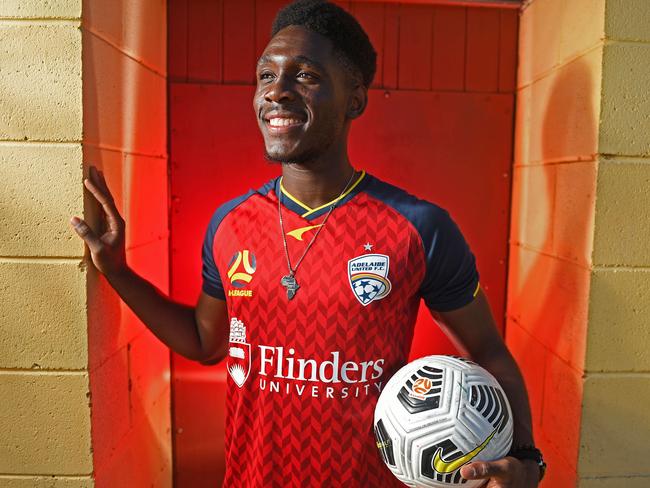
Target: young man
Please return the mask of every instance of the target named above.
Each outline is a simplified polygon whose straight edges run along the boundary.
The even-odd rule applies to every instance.
[[[85,184],[105,209],[109,230],[99,239],[81,219],[73,218],[74,227],[90,248],[95,265],[152,332],[176,352],[209,365],[227,358],[228,382],[226,433],[227,469],[224,486],[381,487],[402,486],[383,463],[373,436],[373,409],[382,386],[406,362],[421,297],[432,312],[456,336],[474,360],[492,372],[507,393],[514,413],[515,426],[513,455],[491,462],[471,462],[460,473],[468,479],[490,479],[489,487],[536,487],[541,473],[533,443],[527,395],[519,369],[498,334],[487,300],[481,288],[473,254],[447,211],[354,168],[347,156],[347,139],[351,121],[363,114],[375,69],[376,53],[356,19],[333,4],[311,0],[295,2],[279,12],[273,23],[272,38],[258,61],[253,109],[265,141],[265,158],[282,164],[282,176],[217,208],[210,221],[203,244],[203,287],[195,309],[170,301],[126,266],[124,250],[124,221],[118,213],[102,174],[93,168]]]

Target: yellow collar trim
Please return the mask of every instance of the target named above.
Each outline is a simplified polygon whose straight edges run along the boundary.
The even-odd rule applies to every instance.
[[[307,211],[300,216],[305,217],[326,207],[331,205],[336,202],[342,199],[346,196],[359,184],[366,174],[365,170],[362,170],[361,174],[351,187],[342,194],[337,198],[318,207],[312,209],[307,205],[302,202],[292,195],[283,187],[282,182],[282,176],[280,179],[280,188],[283,194],[306,210]]]

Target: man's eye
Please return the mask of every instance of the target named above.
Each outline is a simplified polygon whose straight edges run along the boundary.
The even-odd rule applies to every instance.
[[[305,72],[301,72],[296,76],[300,77],[304,77],[306,79],[317,79],[315,78],[317,77],[310,73]],[[259,74],[259,79],[261,80],[265,80],[269,77],[273,77],[273,74],[268,72],[267,72]]]

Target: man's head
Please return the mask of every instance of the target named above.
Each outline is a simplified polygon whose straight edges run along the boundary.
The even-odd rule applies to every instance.
[[[367,103],[367,92],[376,71],[376,53],[366,34],[355,18],[338,6],[321,0],[299,0],[281,9],[274,20],[271,33],[272,38],[259,59],[256,72],[257,88],[254,99],[254,107],[265,142],[265,155],[268,160],[290,163],[301,163],[309,161],[326,152],[345,146],[350,121],[362,114]]]
[[[326,37],[332,42],[334,54],[344,70],[350,77],[351,83],[356,77],[366,88],[370,87],[376,71],[376,53],[366,33],[356,19],[341,7],[323,0],[300,0],[289,4],[278,12],[272,25],[271,37],[275,36],[282,29],[290,25],[299,25]]]

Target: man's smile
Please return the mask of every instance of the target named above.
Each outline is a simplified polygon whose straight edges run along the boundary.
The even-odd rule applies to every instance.
[[[304,125],[306,121],[304,115],[296,113],[288,112],[271,111],[266,114],[263,117],[264,124],[270,134],[278,134],[290,132],[292,130]]]
[[[304,125],[304,122],[293,119],[281,119],[272,119],[269,121],[265,121],[265,125],[267,129],[270,134],[275,134],[286,133],[291,131]]]

